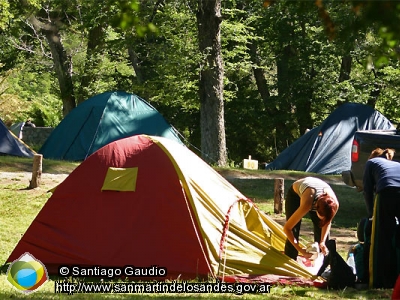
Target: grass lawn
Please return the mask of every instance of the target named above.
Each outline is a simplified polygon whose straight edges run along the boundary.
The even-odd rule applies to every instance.
[[[44,180],[40,187],[35,189],[27,189],[29,182],[24,172],[32,172],[32,159],[25,159],[6,156],[0,156],[0,173],[9,172],[7,179],[2,178],[0,182],[0,260],[4,263],[22,235],[50,196],[49,189],[57,185],[62,177]],[[224,299],[238,298],[243,299],[378,299],[389,299],[393,290],[358,290],[350,288],[337,291],[332,291],[313,288],[306,288],[294,286],[272,286],[269,294],[252,294],[236,295],[231,293],[195,294],[158,294],[152,293],[136,295],[132,294],[76,294],[72,296],[65,294],[56,294],[54,290],[56,277],[52,277],[39,291],[27,296],[14,290],[6,280],[6,266],[2,266],[0,277],[0,299],[25,299],[29,298],[38,299],[60,299],[69,298],[84,299],[165,298],[197,299],[201,298]],[[298,178],[309,175],[301,172],[273,171],[258,170],[254,171],[246,170],[216,169],[239,190],[257,204],[261,210],[273,217],[274,178],[280,177],[285,178],[285,193],[293,181]],[[340,201],[340,207],[332,228],[332,236],[340,238],[340,234],[344,231],[355,231],[358,222],[365,214],[364,202],[361,194],[342,184],[340,176],[318,176],[330,182]],[[79,163],[44,160],[43,165],[43,175],[54,174],[68,174],[77,167]]]

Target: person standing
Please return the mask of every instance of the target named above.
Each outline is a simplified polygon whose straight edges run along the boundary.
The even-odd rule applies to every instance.
[[[24,127],[35,127],[37,126],[33,123],[32,122],[29,118],[24,124]]]
[[[310,258],[311,254],[307,253],[306,249],[301,248],[298,241],[302,219],[308,212],[314,225],[314,242],[318,242],[321,252],[326,256],[327,250],[325,243],[329,238],[329,234],[332,220],[338,211],[339,205],[338,199],[329,184],[319,178],[311,177],[305,177],[294,182],[288,191],[285,200],[286,222],[283,229],[287,237],[284,253],[296,261],[299,251],[305,258]]]
[[[363,180],[364,192],[364,199],[369,217],[372,217],[372,229],[371,244],[369,262],[369,283],[370,287],[379,288],[393,288],[397,277],[400,273],[400,187],[400,163],[392,160],[395,152],[391,149],[382,150],[378,148],[373,150],[370,157],[365,165]]]

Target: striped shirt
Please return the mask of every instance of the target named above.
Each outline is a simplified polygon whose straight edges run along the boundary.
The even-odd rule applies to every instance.
[[[330,190],[330,186],[327,183],[322,180],[318,178],[312,177],[305,177],[299,186],[299,192],[301,196],[307,188],[311,188],[315,189],[314,202],[313,200],[312,206],[312,210],[315,210],[315,204],[318,198],[325,193],[323,189],[329,188]]]

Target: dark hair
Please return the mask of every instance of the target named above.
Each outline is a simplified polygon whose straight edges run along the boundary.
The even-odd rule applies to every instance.
[[[332,220],[336,213],[338,209],[338,204],[331,196],[326,193],[325,193],[319,197],[317,202],[316,211],[317,211],[319,215],[323,217],[320,221],[319,225],[321,228]]]

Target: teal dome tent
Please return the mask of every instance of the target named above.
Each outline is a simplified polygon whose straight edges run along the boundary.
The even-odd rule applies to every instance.
[[[80,161],[85,160],[88,156],[107,144],[116,140],[134,135],[143,134],[168,138],[178,142],[182,143],[176,131],[155,108],[139,96],[121,91],[106,92],[90,98],[80,104],[67,115],[53,131],[41,148],[38,152],[45,158],[75,161]]]

